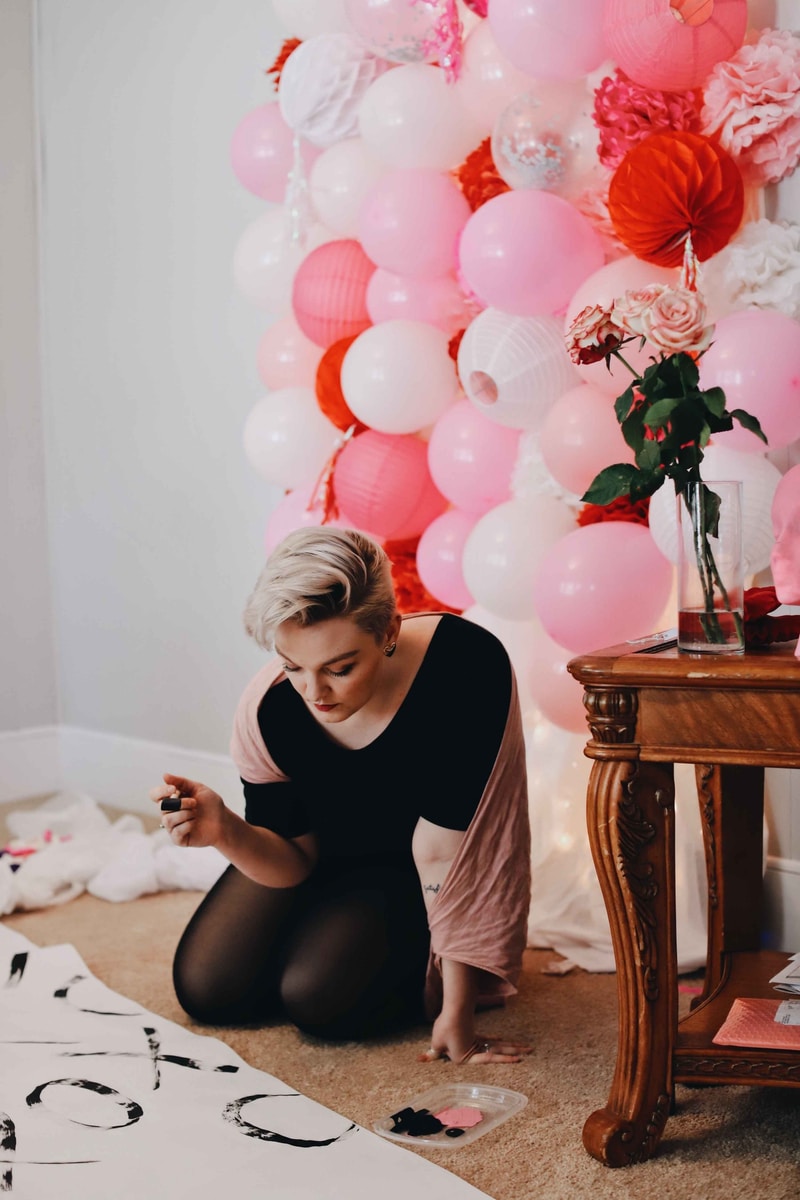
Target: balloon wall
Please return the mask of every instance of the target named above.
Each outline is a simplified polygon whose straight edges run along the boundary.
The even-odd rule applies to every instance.
[[[697,257],[697,283],[717,324],[714,342],[701,362],[701,385],[723,387],[730,403],[759,417],[769,438],[769,450],[739,427],[710,446],[707,465],[743,481],[749,568],[758,573],[770,562],[770,502],[782,473],[771,459],[800,437],[800,227],[766,219],[765,190],[793,174],[800,159],[800,102],[792,83],[800,70],[800,35],[749,25],[747,0],[536,0],[272,0],[287,41],[271,69],[273,93],[232,132],[231,163],[239,183],[264,201],[264,212],[242,233],[234,254],[233,277],[244,298],[265,311],[265,333],[254,354],[265,390],[244,426],[244,450],[251,467],[287,495],[266,523],[265,550],[297,524],[354,524],[390,546],[402,543],[400,593],[415,608],[457,611],[500,632],[515,665],[529,721],[577,736],[586,731],[579,687],[565,671],[569,657],[592,648],[638,638],[674,624],[674,497],[664,488],[648,503],[587,506],[580,497],[602,467],[631,460],[612,409],[631,377],[619,362],[575,366],[566,352],[564,330],[581,309],[653,283],[676,282],[688,233]],[[653,347],[628,346],[630,366],[643,371]]]

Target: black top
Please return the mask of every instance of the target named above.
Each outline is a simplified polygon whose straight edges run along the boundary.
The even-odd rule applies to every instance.
[[[286,678],[267,690],[258,711],[259,726],[270,756],[290,782],[253,784],[244,780],[245,820],[291,839],[313,831],[319,839],[321,857],[390,856],[411,860],[411,837],[419,817],[449,829],[466,830],[482,796],[502,740],[510,705],[512,673],[507,653],[500,640],[479,625],[451,614],[442,615],[407,695],[390,723],[368,746],[352,750],[333,741]]]

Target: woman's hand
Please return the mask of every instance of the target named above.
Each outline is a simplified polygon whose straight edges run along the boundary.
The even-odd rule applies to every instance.
[[[161,811],[161,824],[175,844],[184,847],[216,846],[222,836],[224,820],[227,809],[221,797],[215,792],[201,783],[165,773],[164,778],[165,784],[151,789],[150,796],[154,803],[160,804],[162,800],[179,792],[181,799],[180,810],[175,812]]]
[[[475,1033],[472,1020],[464,1018],[452,1018],[442,1012],[433,1025],[430,1049],[419,1056],[419,1061],[428,1062],[440,1059],[451,1062],[457,1065],[468,1061],[476,1063],[516,1063],[531,1052],[532,1047],[503,1039]]]

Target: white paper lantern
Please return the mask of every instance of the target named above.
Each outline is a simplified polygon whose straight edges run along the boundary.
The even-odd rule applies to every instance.
[[[754,574],[768,567],[774,540],[771,517],[772,500],[782,474],[765,456],[712,445],[706,449],[700,470],[703,481],[711,487],[714,480],[738,480],[742,482],[742,522],[745,568],[745,574]],[[676,498],[672,481],[668,480],[651,498],[649,512],[649,527],[654,540],[663,554],[675,564],[678,560],[679,537],[678,532]]]
[[[358,132],[358,115],[363,96],[372,83],[389,68],[389,64],[373,55],[358,39],[347,33],[321,34],[301,43],[288,57],[281,73],[278,96],[283,118],[291,128],[314,145],[326,148],[343,139],[356,136]]]
[[[458,373],[466,395],[486,417],[500,424],[520,429],[539,430],[553,402],[569,388],[576,386],[580,378],[565,348],[562,320],[551,316],[517,316],[488,307],[470,323],[460,344],[458,354]]]

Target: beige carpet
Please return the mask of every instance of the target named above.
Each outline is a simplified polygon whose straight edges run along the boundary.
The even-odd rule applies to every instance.
[[[614,1198],[691,1197],[700,1200],[796,1200],[800,1195],[800,1090],[767,1088],[678,1088],[678,1113],[669,1119],[657,1159],[628,1169],[608,1170],[588,1156],[581,1143],[581,1126],[590,1112],[604,1104],[612,1075],[616,1045],[616,981],[614,975],[595,975],[576,970],[564,976],[545,975],[541,969],[555,957],[548,951],[528,951],[520,993],[505,1010],[495,1010],[481,1018],[483,1031],[529,1039],[537,1049],[524,1063],[508,1066],[476,1067],[418,1063],[415,1056],[427,1044],[423,1028],[395,1040],[369,1045],[326,1045],[303,1038],[287,1025],[260,1029],[209,1029],[193,1024],[178,1007],[171,986],[171,956],[178,937],[201,897],[196,893],[178,892],[148,896],[118,905],[84,895],[62,906],[7,916],[2,920],[39,946],[70,942],[104,984],[151,1010],[198,1033],[218,1036],[254,1067],[270,1073],[310,1097],[366,1127],[416,1093],[447,1079],[504,1085],[529,1096],[528,1107],[472,1145],[439,1151],[414,1149],[498,1200]]]

